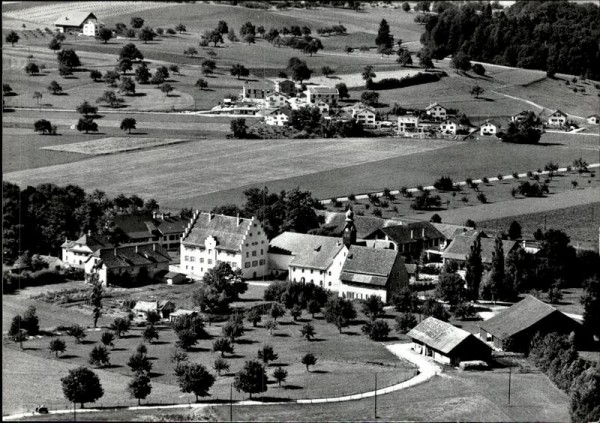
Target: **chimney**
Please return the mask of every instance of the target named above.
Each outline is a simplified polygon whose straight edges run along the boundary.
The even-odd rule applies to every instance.
[[[92,235],[92,231],[90,230],[88,230],[87,235],[90,236]]]
[[[424,240],[425,236],[425,227],[423,227],[422,230],[422,237]]]
[[[412,228],[410,231],[410,238],[413,239],[414,239],[414,231]]]

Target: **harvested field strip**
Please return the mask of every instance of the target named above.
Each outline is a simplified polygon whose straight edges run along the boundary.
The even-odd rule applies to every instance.
[[[4,13],[5,16],[14,19],[25,20],[47,24],[53,24],[59,17],[68,12],[83,12],[87,11],[92,12],[101,19],[106,17],[122,15],[147,10],[161,8],[172,5],[173,3],[162,2],[114,1],[94,1],[90,2],[79,2],[69,3],[59,2],[40,6],[36,6],[25,9],[17,10]]]
[[[167,145],[176,144],[189,141],[185,139],[170,139],[148,138],[109,137],[102,139],[64,145],[59,145],[44,147],[42,149],[57,151],[62,151],[74,153],[78,153],[88,155],[99,155],[112,154],[120,152],[137,150]]]
[[[456,142],[437,140],[401,140],[392,138],[350,139],[262,140],[203,140],[186,143],[186,148],[174,146],[109,157],[97,157],[81,162],[13,172],[5,175],[5,179],[25,186],[48,182],[64,185],[70,183],[79,185],[85,189],[103,189],[112,194],[133,193],[145,197],[152,197],[164,202],[186,199],[208,193],[255,183],[308,174],[341,167],[382,160],[387,158],[412,154],[456,145]]]

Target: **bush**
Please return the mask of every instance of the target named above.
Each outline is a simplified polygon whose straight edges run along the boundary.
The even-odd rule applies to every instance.
[[[386,321],[382,320],[376,320],[372,322],[367,322],[361,329],[363,333],[367,334],[370,339],[376,341],[381,341],[387,339],[389,335],[390,330],[389,326]]]
[[[412,313],[405,312],[401,315],[395,318],[396,324],[395,328],[397,332],[404,334],[408,333],[409,331],[417,325],[417,320]]]
[[[442,176],[440,179],[436,180],[433,186],[438,190],[448,191],[452,191],[454,188],[454,184],[452,179],[448,176]]]

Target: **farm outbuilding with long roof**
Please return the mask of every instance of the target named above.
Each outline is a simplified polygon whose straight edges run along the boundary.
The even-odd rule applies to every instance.
[[[463,361],[468,361],[477,360],[488,361],[491,357],[491,347],[486,344],[472,334],[462,329],[432,317],[428,317],[406,334],[412,339],[414,351],[425,356],[432,357],[434,361],[449,365],[457,366]]]
[[[508,351],[525,352],[529,349],[530,342],[536,333],[546,334],[552,332],[569,335],[572,331],[582,335],[583,329],[582,325],[548,304],[528,294],[524,299],[480,324],[480,339],[493,343],[494,347]]]
[[[54,24],[58,29],[59,31],[63,33],[71,31],[81,31],[84,36],[93,36],[97,35],[98,31],[103,25],[99,22],[97,18],[93,13],[84,11],[69,11],[57,19]]]

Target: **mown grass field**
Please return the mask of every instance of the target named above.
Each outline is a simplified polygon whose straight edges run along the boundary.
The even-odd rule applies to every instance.
[[[96,157],[85,161],[13,172],[4,175],[4,179],[24,186],[51,181],[60,185],[74,183],[86,189],[104,189],[111,195],[123,192],[136,193],[143,197],[153,197],[166,206],[178,202],[194,205],[192,198],[205,194],[259,182],[264,183],[286,177],[314,174],[329,169],[380,161],[392,156],[412,155],[419,152],[451,146],[453,142],[435,141],[404,140],[381,138],[357,139],[256,140],[197,140],[181,145],[103,157]]]
[[[98,155],[113,154],[121,152],[137,150],[181,143],[187,141],[182,139],[137,138],[111,137],[96,140],[70,144],[59,146],[43,147],[43,149],[68,152],[89,155]]]
[[[507,400],[508,376],[506,368],[485,372],[467,372],[449,371],[427,383],[405,390],[377,397],[377,420],[386,421],[569,421],[568,397],[554,386],[545,375],[537,371],[530,373],[513,372],[511,387],[511,406]],[[233,421],[284,421],[297,420],[299,415],[303,421],[374,421],[374,398],[357,401],[311,405],[258,405],[233,407]],[[124,419],[164,421],[207,420],[229,421],[230,411],[228,404],[187,411],[181,410],[116,411],[90,415],[82,415],[82,419],[102,421]],[[49,416],[43,420],[57,420],[57,417]]]

